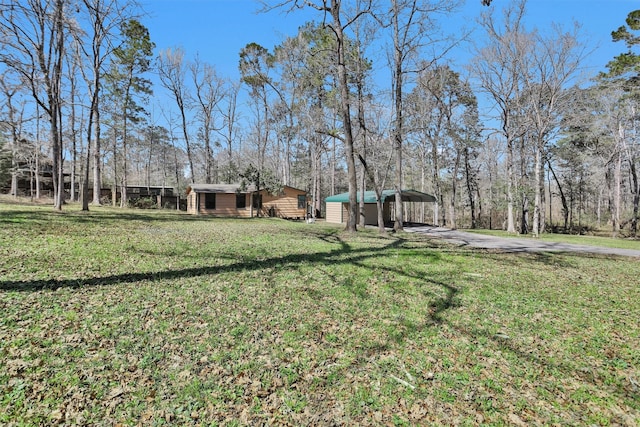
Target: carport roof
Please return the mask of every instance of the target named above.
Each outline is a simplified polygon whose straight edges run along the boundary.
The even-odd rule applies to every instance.
[[[402,190],[401,193],[403,202],[435,202],[436,200],[434,196],[414,190]],[[349,193],[347,192],[325,198],[325,202],[332,202],[349,203]],[[376,203],[376,199],[377,199],[375,191],[366,191],[364,195],[364,203]],[[382,195],[382,203],[388,198],[393,198],[395,194],[395,190],[383,190]],[[357,194],[357,201],[360,203],[361,193],[360,190]]]

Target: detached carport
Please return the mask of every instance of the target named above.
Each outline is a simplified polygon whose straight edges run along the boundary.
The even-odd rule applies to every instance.
[[[347,192],[325,198],[326,206],[326,222],[342,224],[347,222],[349,202],[349,194]],[[367,191],[364,193],[365,215],[365,225],[377,225],[376,191]],[[425,202],[435,202],[436,200],[434,196],[414,190],[401,190],[402,202],[420,203]],[[381,198],[383,203],[383,217],[385,222],[391,222],[392,214],[392,206],[395,199],[395,190],[383,190]],[[359,204],[363,193],[357,192],[357,200]]]

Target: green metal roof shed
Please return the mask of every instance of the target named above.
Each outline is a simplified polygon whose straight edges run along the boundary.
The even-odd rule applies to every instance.
[[[401,194],[402,196],[402,201],[409,202],[435,202],[436,200],[434,196],[414,190],[402,190]],[[327,202],[332,202],[349,203],[349,192],[343,193],[328,197],[324,200]],[[366,191],[364,195],[364,203],[376,203],[377,197],[375,191]],[[382,199],[383,203],[388,197],[395,198],[395,190],[383,190],[382,195]],[[359,204],[362,193],[358,191],[357,196],[357,201]]]
[[[347,208],[349,201],[349,193],[342,193],[326,198],[326,221],[336,223],[345,223],[347,216]],[[364,193],[365,213],[365,222],[369,225],[377,225],[377,220],[376,200],[377,198],[375,191],[367,191]],[[401,190],[402,202],[435,202],[436,200],[434,196],[414,190]],[[390,220],[391,214],[390,204],[395,198],[395,190],[383,190],[382,194],[383,210],[383,215],[386,221]],[[363,193],[357,192],[357,202],[359,203]]]

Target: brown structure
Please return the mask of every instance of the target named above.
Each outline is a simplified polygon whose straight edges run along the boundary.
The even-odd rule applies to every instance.
[[[52,162],[46,158],[40,158],[37,163],[32,161],[28,162],[18,162],[15,166],[15,184],[10,181],[4,182],[0,182],[0,192],[10,194],[16,196],[29,196],[33,197],[37,195],[48,197],[53,197],[53,169]],[[70,173],[66,172],[63,175],[64,181],[65,199],[69,198],[71,183]],[[76,195],[78,190],[76,182]],[[38,192],[38,184],[40,188]]]
[[[193,184],[187,188],[187,212],[196,215],[208,215],[224,217],[254,217],[258,216],[269,217],[276,217],[290,219],[304,219],[307,214],[307,195],[306,191],[287,186],[284,186],[279,194],[273,195],[264,190],[256,191],[255,187],[250,186],[244,190],[240,184]]]
[[[150,199],[156,202],[158,208],[179,209],[180,199],[174,192],[173,187],[159,186],[127,186],[127,203],[134,203],[140,199]],[[115,205],[121,201],[121,185],[114,188],[101,188],[100,198],[106,201],[104,203],[112,203]],[[93,190],[89,187],[89,200],[93,199]],[[116,198],[115,203],[113,200],[114,192]]]

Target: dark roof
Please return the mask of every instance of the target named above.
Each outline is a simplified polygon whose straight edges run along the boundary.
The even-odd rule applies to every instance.
[[[402,197],[402,201],[409,202],[435,202],[436,200],[434,196],[414,190],[402,190],[401,193]],[[324,200],[327,202],[332,202],[349,203],[349,193],[347,192],[328,197]],[[364,195],[364,203],[376,203],[377,197],[375,191],[366,191]],[[395,190],[383,190],[381,198],[383,203],[388,198],[395,198]],[[361,192],[357,192],[357,201],[360,202]]]
[[[256,191],[256,187],[253,185],[249,185],[242,189],[242,184],[190,184],[187,189],[187,195],[192,191],[199,193],[226,193],[230,194],[237,193],[250,193]],[[283,186],[283,188],[289,188],[293,190],[301,193],[305,193],[305,191],[293,187],[287,186]]]
[[[198,193],[236,193],[243,192],[245,193],[255,191],[255,186],[249,186],[243,191],[241,188],[241,184],[191,184],[188,189],[187,194],[191,191]]]

